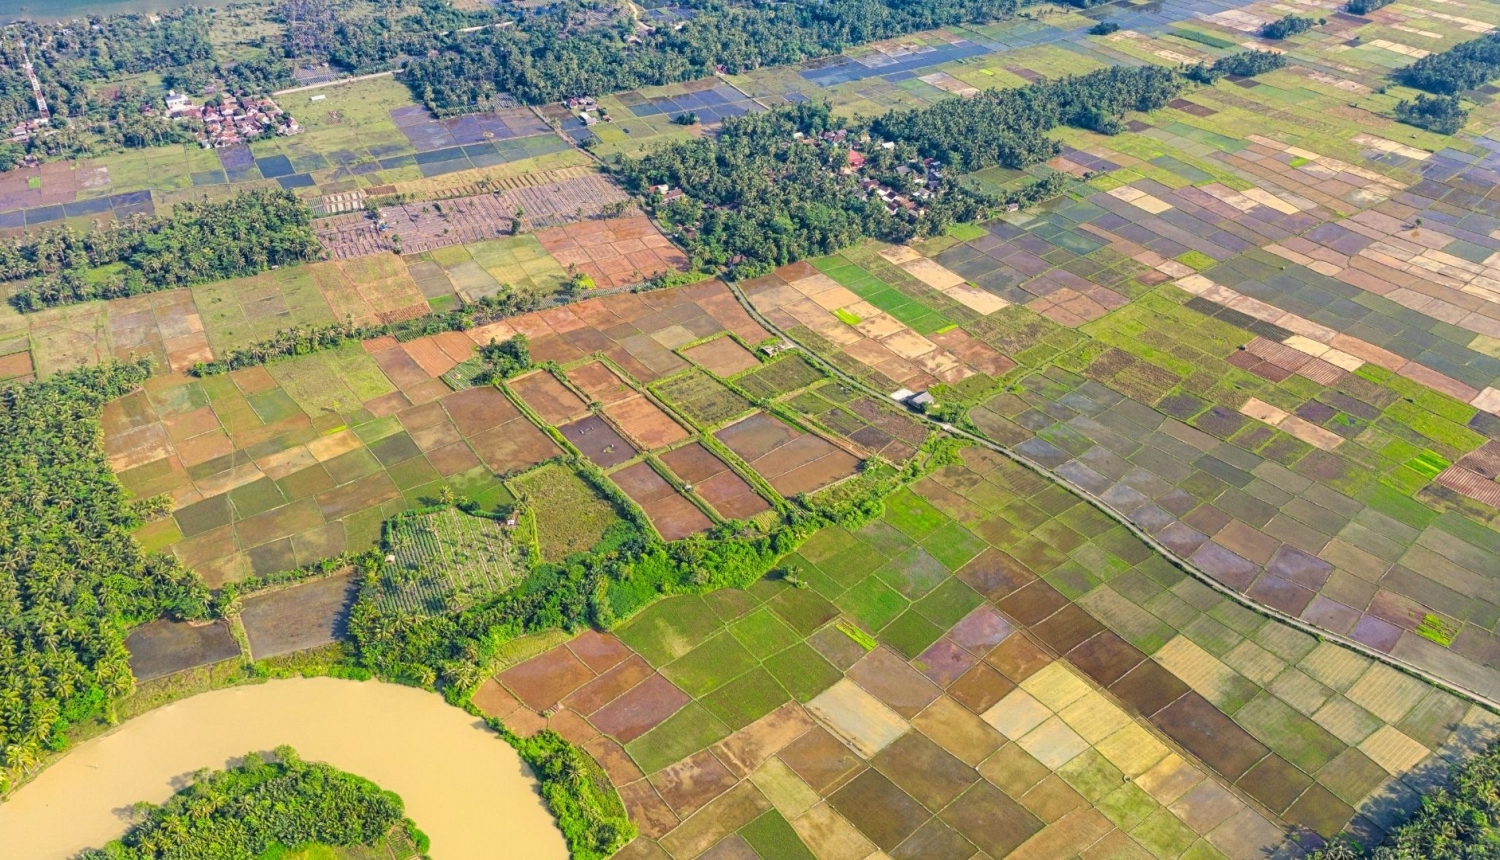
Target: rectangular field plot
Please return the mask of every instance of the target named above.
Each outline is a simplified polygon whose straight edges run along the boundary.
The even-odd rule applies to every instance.
[[[690,433],[644,395],[636,395],[604,406],[604,413],[631,439],[647,450],[659,449],[687,438]]]
[[[583,222],[537,231],[536,238],[564,267],[575,266],[599,287],[615,287],[638,283],[668,271],[686,271],[688,261],[645,215]]]
[[[517,497],[525,505],[535,530],[542,559],[549,562],[560,561],[572,554],[589,550],[604,537],[606,530],[621,520],[611,505],[574,472],[562,465],[548,464],[513,479],[510,483]]]
[[[613,427],[597,416],[592,415],[571,423],[559,425],[557,429],[570,442],[582,452],[585,457],[600,467],[606,469],[619,465],[635,457],[638,452]]]
[[[662,454],[661,459],[683,482],[691,486],[693,491],[705,500],[725,519],[749,519],[770,509],[770,505],[741,477],[701,444],[695,441]]]
[[[757,366],[759,362],[756,356],[741,346],[733,338],[721,337],[684,350],[682,354],[689,359],[719,377],[728,378]]]
[[[197,625],[184,622],[174,622],[163,619],[135,628],[126,639],[125,645],[130,657],[130,671],[138,681],[150,680],[190,668],[239,657],[240,649],[225,621]]]
[[[588,410],[586,404],[581,400],[549,371],[541,370],[511,380],[509,384],[521,397],[534,410],[548,423],[558,425],[586,414]]]
[[[715,436],[770,482],[779,493],[788,497],[822,488],[854,473],[858,465],[858,459],[818,436],[800,432],[765,412],[756,413],[716,432]]]
[[[708,529],[713,525],[712,521],[645,462],[640,462],[613,473],[609,476],[627,495],[644,509],[663,539],[671,542]]]
[[[393,234],[399,234],[401,252],[408,254],[429,252],[454,246],[501,239],[515,235],[517,220],[524,231],[533,231],[598,216],[604,205],[626,203],[631,198],[601,174],[574,169],[557,181],[507,188],[499,192],[450,198],[437,203],[403,203],[379,207],[378,220],[361,211],[334,215],[316,220],[314,230],[331,257],[338,259],[391,252],[396,246]],[[390,226],[385,230],[379,229],[380,220]]]
[[[822,372],[796,352],[789,352],[773,361],[759,367],[736,378],[734,383],[754,397],[773,399],[824,379]]]
[[[252,596],[245,600],[241,616],[253,659],[260,659],[317,647],[336,641],[345,636],[348,613],[358,590],[358,581],[352,573],[327,577],[265,594]]]
[[[786,404],[813,418],[823,426],[837,433],[865,450],[883,457],[898,465],[903,465],[914,456],[927,436],[928,426],[891,404],[851,389],[837,382],[830,381],[789,399]]]
[[[666,402],[698,425],[704,427],[714,427],[751,410],[751,404],[742,397],[701,371],[694,369],[680,375],[656,384],[653,390]]]
[[[380,574],[380,605],[390,611],[421,614],[448,612],[484,599],[509,587],[525,572],[518,549],[512,541],[507,527],[497,520],[469,515],[451,507],[438,512],[397,518],[388,527],[388,543],[396,561],[386,563]]]

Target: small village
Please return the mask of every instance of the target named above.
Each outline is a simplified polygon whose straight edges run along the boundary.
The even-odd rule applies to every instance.
[[[167,115],[176,120],[196,120],[203,124],[197,139],[204,148],[221,148],[248,142],[269,134],[288,136],[298,134],[302,130],[296,119],[286,112],[269,97],[239,98],[226,93],[203,105],[196,105],[189,96],[170,91],[165,100]]]

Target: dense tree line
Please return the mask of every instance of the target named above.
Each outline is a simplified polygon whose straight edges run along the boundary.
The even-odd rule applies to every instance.
[[[122,630],[160,616],[202,618],[208,615],[208,594],[201,581],[169,557],[144,554],[130,534],[142,519],[109,467],[102,449],[99,416],[105,403],[134,389],[150,375],[145,361],[64,372],[38,382],[0,387],[0,612],[0,763],[14,777],[36,766],[44,750],[63,747],[68,726],[105,713],[110,702],[134,690]]]
[[[1185,69],[1184,74],[1191,79],[1201,83],[1210,84],[1225,76],[1249,77],[1282,68],[1286,65],[1286,55],[1277,52],[1252,50],[1240,52],[1220,58],[1210,64],[1200,62]]]
[[[1349,0],[1344,7],[1344,11],[1350,14],[1363,16],[1371,12],[1389,5],[1396,0]]]
[[[32,90],[24,69],[24,57],[30,56],[44,96],[55,117],[87,117],[106,105],[94,91],[99,83],[128,75],[169,69],[212,59],[213,48],[209,33],[212,12],[191,7],[149,15],[90,16],[79,20],[55,23],[24,21],[8,26],[0,45],[0,123],[11,124],[36,116]]]
[[[636,836],[637,832],[606,774],[589,758],[588,754],[553,731],[545,729],[529,738],[523,738],[507,730],[499,721],[490,720],[490,725],[501,732],[531,768],[541,785],[541,792],[558,822],[569,848],[569,856],[575,860],[605,860]]]
[[[280,0],[272,16],[285,26],[282,48],[285,54],[298,60],[327,62],[342,71],[358,74],[391,68],[405,58],[422,56],[449,46],[460,31],[499,22],[503,18],[495,9],[458,9],[445,0],[391,0],[377,4],[374,15],[355,18],[341,14],[348,6],[333,0]]]
[[[290,190],[248,190],[226,200],[180,203],[167,215],[137,217],[99,229],[80,233],[65,225],[15,239],[0,241],[0,281],[32,279],[11,294],[10,302],[22,312],[95,299],[117,298],[203,282],[255,274],[272,267],[313,259],[322,253],[311,227],[311,211]]]
[[[1451,95],[1478,87],[1500,76],[1500,30],[1475,39],[1460,43],[1445,51],[1424,57],[1394,74],[1400,83],[1440,95]]]
[[[275,850],[310,845],[339,846],[373,846],[399,825],[405,825],[418,841],[424,841],[405,818],[402,799],[367,780],[324,764],[304,762],[291,747],[281,746],[269,760],[254,752],[247,753],[240,764],[225,771],[196,774],[193,783],[159,806],[143,804],[136,809],[141,819],[120,839],[79,856],[84,860],[257,860]]]
[[[195,363],[190,374],[201,377],[264,364],[285,358],[338,348],[344,344],[384,336],[392,336],[403,342],[448,331],[462,331],[539,309],[543,301],[534,294],[506,290],[452,310],[390,323],[363,325],[348,321],[318,326],[299,327],[278,331],[273,337],[246,347],[224,350],[215,361]]]
[[[166,88],[186,93],[202,93],[215,82],[221,82],[223,91],[242,96],[260,96],[297,85],[291,66],[287,60],[278,56],[267,55],[227,64],[216,62],[197,63],[172,69],[163,76],[163,84]]]
[[[1393,830],[1381,844],[1364,849],[1342,840],[1309,856],[1309,860],[1478,860],[1500,856],[1500,748],[1492,744],[1488,749],[1452,769],[1450,786],[1435,789],[1423,797],[1421,808],[1410,820]]]
[[[742,274],[834,251],[869,236],[900,243],[918,234],[932,235],[957,221],[972,220],[984,211],[984,199],[945,181],[917,217],[901,209],[892,215],[884,201],[860,188],[861,173],[843,170],[848,163],[849,147],[815,142],[822,133],[834,131],[841,125],[826,105],[806,103],[727,120],[717,137],[675,143],[636,160],[618,160],[612,167],[632,191],[649,196],[651,187],[664,184],[687,193],[658,208],[658,215],[678,228],[696,269],[730,265]]]
[[[921,155],[938,159],[946,166],[968,172],[995,166],[1020,169],[1051,158],[1059,152],[1058,144],[1045,133],[1065,123],[1111,134],[1120,131],[1119,118],[1131,110],[1145,111],[1159,108],[1182,91],[1186,81],[1171,69],[1150,65],[1135,68],[1111,67],[1081,75],[1041,81],[1019,88],[988,90],[973,98],[947,98],[925,108],[893,111],[875,119],[869,127],[881,139],[912,143]]]
[[[617,15],[598,23],[599,9],[578,0],[566,0],[530,11],[517,11],[506,26],[447,36],[433,54],[408,62],[402,76],[415,95],[439,114],[469,111],[501,92],[531,103],[545,103],[571,96],[592,95],[711,76],[720,68],[731,73],[838,53],[850,46],[952,24],[989,22],[1014,14],[1018,0],[829,0],[819,3],[733,3],[722,0],[693,0],[682,5],[692,12],[690,20],[643,30],[633,16]]]
[[[1306,16],[1288,15],[1280,19],[1268,23],[1261,28],[1260,34],[1264,39],[1281,40],[1307,31],[1324,22],[1320,19],[1316,19]]]
[[[1441,134],[1454,134],[1463,128],[1468,118],[1468,111],[1463,108],[1456,96],[1429,96],[1425,94],[1418,94],[1415,100],[1403,100],[1398,103],[1394,112],[1398,121]]]

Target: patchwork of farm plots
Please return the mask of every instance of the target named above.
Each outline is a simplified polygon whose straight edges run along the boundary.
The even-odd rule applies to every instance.
[[[127,489],[140,496],[170,494],[175,511],[139,533],[147,547],[168,550],[215,584],[288,569],[373,543],[385,518],[441,497],[445,487],[488,508],[520,498],[537,514],[532,525],[543,559],[556,560],[596,544],[617,514],[564,466],[531,467],[572,450],[607,471],[670,540],[705,530],[723,519],[756,519],[795,493],[814,492],[853,474],[860,459],[877,454],[898,466],[915,455],[926,429],[894,408],[838,386],[792,352],[763,365],[746,346],[767,338],[721,283],[635,295],[622,294],[517,317],[464,333],[452,332],[401,343],[389,337],[200,380],[178,374],[158,376],[140,391],[110,403],[104,415],[106,453]],[[499,387],[469,388],[456,373],[473,360],[475,346],[525,333],[537,360],[559,362],[561,371],[536,370]],[[510,582],[505,572],[459,567],[392,591],[391,600],[430,608],[473,597]],[[728,342],[750,363],[716,380],[684,358],[723,354]],[[702,412],[681,383],[696,380],[718,392],[722,404]],[[277,299],[312,294],[314,278],[284,279]],[[217,288],[215,295],[265,310],[264,297]],[[249,339],[218,316],[208,328],[213,337]],[[730,386],[742,386],[781,417],[757,410]],[[413,561],[398,553],[397,568],[437,561]],[[412,535],[411,552],[431,552]],[[804,417],[790,403],[816,406]]]
[[[172,553],[216,585],[369,546],[394,515],[382,601],[410,613],[446,612],[511,586],[529,560],[560,561],[627,529],[601,479],[623,491],[666,541],[692,537],[731,519],[765,526],[805,495],[820,500],[918,459],[930,429],[885,395],[929,390],[950,420],[1002,444],[1034,469],[978,447],[886,498],[883,516],[859,529],[824,528],[752,588],[663,598],[609,633],[591,631],[486,679],[473,701],[523,735],[548,727],[588,749],[616,785],[642,834],[621,857],[775,856],[1252,858],[1301,849],[1343,833],[1371,845],[1393,829],[1453,762],[1500,735],[1494,715],[1375,657],[1431,672],[1452,689],[1500,699],[1500,238],[1500,114],[1493,87],[1474,92],[1469,133],[1444,138],[1393,123],[1390,70],[1500,23],[1490,7],[1403,0],[1360,19],[1346,15],[1272,47],[1254,35],[1282,6],[1169,0],[1089,13],[1122,25],[1103,38],[1076,12],[921,34],[813,62],[603,97],[613,121],[586,129],[558,105],[437,121],[388,80],[336,87],[306,112],[307,134],[217,153],[106,159],[0,186],[0,229],[61,217],[128,212],[254,180],[307,190],[334,260],[205,287],[0,318],[0,378],[21,378],[115,355],[150,352],[168,372],[105,409],[105,451],[130,492],[171,495],[174,513],[139,530],[143,545]],[[200,381],[181,374],[194,363],[297,325],[399,320],[515,287],[550,297],[575,272],[608,289],[686,267],[687,260],[645,217],[593,218],[619,196],[568,143],[589,139],[604,156],[704,133],[670,120],[690,110],[707,123],[780,103],[828,98],[841,113],[870,113],[1107,65],[1197,62],[1257,44],[1290,53],[1286,69],[1193,89],[1113,136],[1060,128],[1061,155],[1030,171],[986,170],[964,181],[1001,193],[1050,168],[1072,177],[1063,198],[910,245],[862,244],[737,285],[758,315],[796,343],[788,349],[720,283],[602,297],[406,343],[385,338]],[[351,582],[337,577],[248,599],[242,620],[256,658],[317,646],[337,636]],[[149,625],[131,635],[132,667],[143,680],[239,653],[228,628]],[[470,387],[476,346],[525,333],[539,368],[496,386]],[[391,255],[359,209],[365,194],[444,202],[387,207],[408,255]],[[516,527],[450,510],[410,515],[446,492],[519,512]],[[529,233],[505,236],[517,208]],[[830,378],[812,352],[854,380]]]
[[[1394,823],[1393,801],[1411,797],[1455,752],[1496,731],[1488,713],[1356,654],[1254,614],[1179,573],[1119,526],[1078,499],[1005,460],[971,450],[965,461],[889,498],[885,517],[855,532],[827,528],[782,562],[811,587],[765,579],[748,590],[669,598],[649,608],[611,635],[592,632],[506,670],[481,686],[474,702],[523,734],[549,727],[583,746],[604,766],[642,832],[625,857],[689,856],[750,848],[760,853],[809,849],[818,856],[970,856],[1067,856],[1090,849],[1134,856],[1253,857],[1282,845],[1288,829],[1331,836],[1344,829],[1370,840]],[[1109,581],[1080,589],[1074,570],[1110,570]]]

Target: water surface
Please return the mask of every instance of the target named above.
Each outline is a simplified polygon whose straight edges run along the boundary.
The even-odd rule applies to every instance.
[[[199,768],[222,769],[248,751],[266,751],[290,743],[306,760],[321,761],[371,780],[404,798],[407,814],[431,839],[431,855],[437,860],[566,859],[566,844],[537,791],[537,783],[515,751],[475,719],[431,693],[398,685],[319,678],[298,678],[211,692],[156,709],[76,748],[0,806],[0,855],[9,860],[48,860],[67,857],[120,836],[130,824],[124,814],[138,801],[164,802]]]

